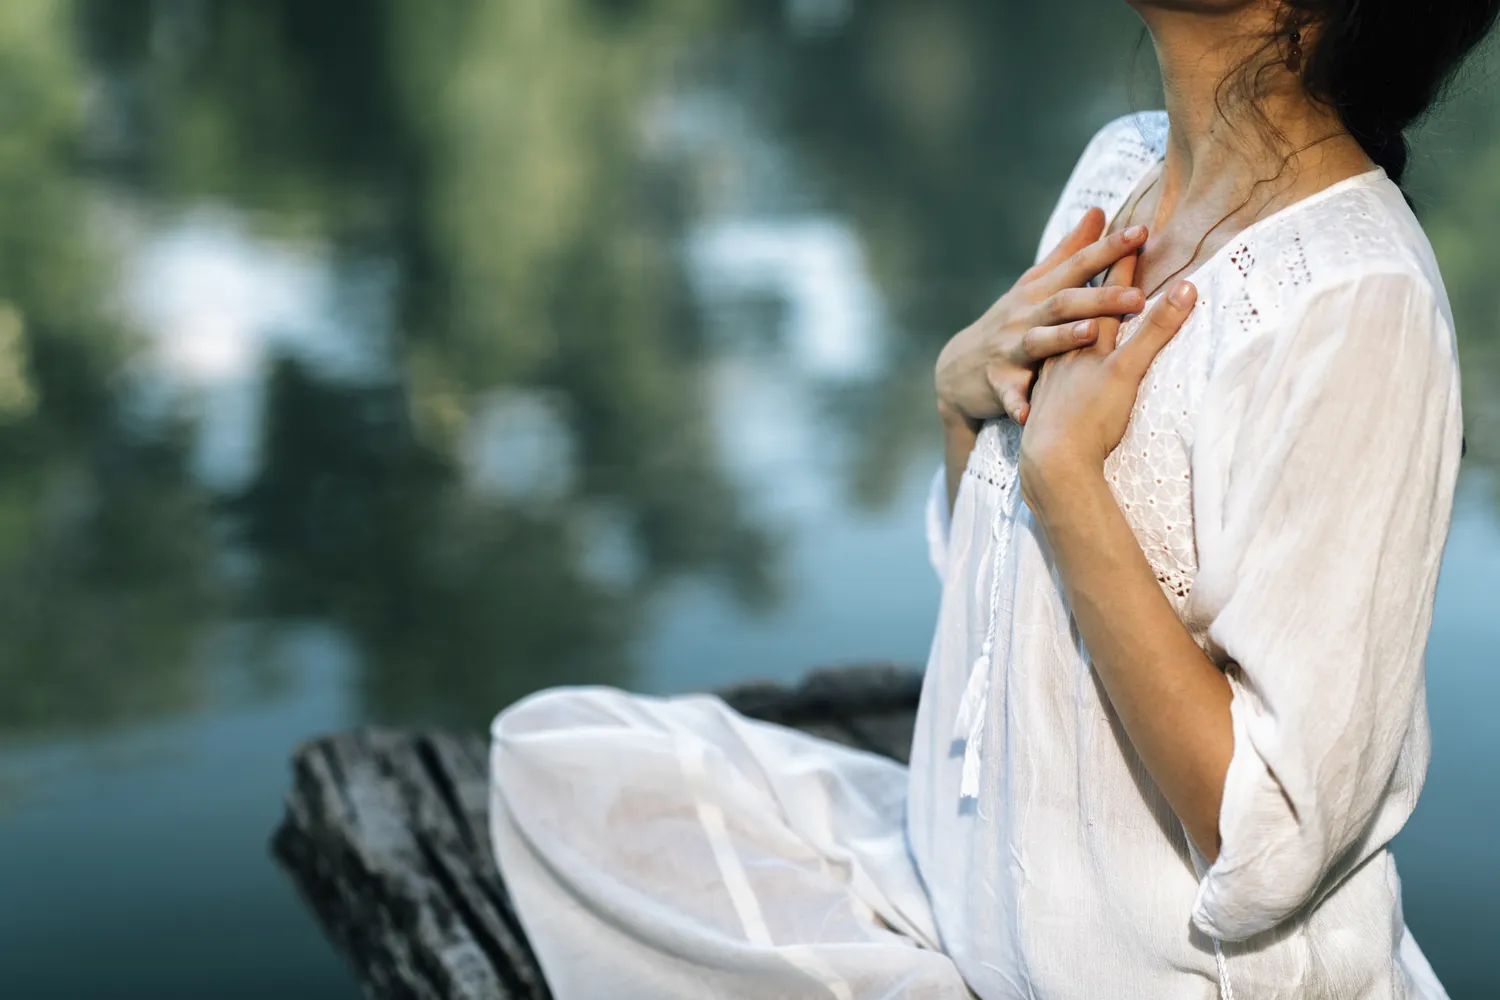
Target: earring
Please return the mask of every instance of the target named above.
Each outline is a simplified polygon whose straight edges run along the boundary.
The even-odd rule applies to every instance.
[[[1287,68],[1294,73],[1300,72],[1302,61],[1301,35],[1300,30],[1294,29],[1289,34],[1289,50],[1286,61]]]

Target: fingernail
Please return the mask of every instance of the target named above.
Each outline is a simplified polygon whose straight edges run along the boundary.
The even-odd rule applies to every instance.
[[[1144,293],[1138,289],[1131,288],[1125,291],[1121,295],[1121,301],[1123,306],[1127,308],[1138,308],[1144,305]]]
[[[1126,240],[1133,242],[1145,236],[1145,226],[1137,225],[1126,229],[1123,234]]]
[[[1089,340],[1092,336],[1092,321],[1084,321],[1076,324],[1074,328],[1074,333],[1077,340]]]
[[[1186,281],[1180,281],[1173,288],[1169,294],[1170,301],[1177,307],[1186,308],[1193,304],[1196,292],[1192,284]]]

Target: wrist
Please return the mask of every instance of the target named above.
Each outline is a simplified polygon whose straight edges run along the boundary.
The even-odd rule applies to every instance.
[[[1063,515],[1074,504],[1089,502],[1099,489],[1107,490],[1102,464],[1062,448],[1029,451],[1023,446],[1020,462],[1020,483],[1024,501],[1046,531],[1049,522]]]
[[[977,434],[982,426],[982,421],[973,418],[966,414],[953,403],[939,394],[937,400],[937,408],[940,420],[946,430],[962,430]]]

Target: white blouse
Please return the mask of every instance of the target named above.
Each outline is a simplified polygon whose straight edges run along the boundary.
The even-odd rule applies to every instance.
[[[1379,169],[1343,181],[1253,224],[1192,273],[1200,304],[1148,373],[1124,438],[1105,468],[1111,488],[1179,618],[1232,680],[1235,747],[1220,814],[1221,854],[1206,868],[1138,757],[1090,666],[1043,538],[1016,486],[1019,427],[1003,420],[982,429],[948,525],[941,476],[935,478],[928,518],[934,561],[946,584],[910,764],[910,844],[929,893],[943,946],[981,997],[1174,997],[1205,996],[1375,998],[1444,995],[1403,925],[1397,869],[1386,846],[1412,813],[1430,756],[1422,664],[1462,444],[1459,381],[1450,310],[1429,244],[1395,184]],[[1092,204],[1113,215],[1165,150],[1166,116],[1153,113],[1119,120],[1100,130],[1077,165],[1043,234],[1041,253],[1054,246]]]
[[[1344,181],[1255,223],[1197,269],[1198,307],[1148,372],[1123,441],[1106,463],[1107,479],[1174,609],[1233,684],[1234,749],[1220,814],[1221,854],[1206,867],[1134,751],[1087,658],[1046,545],[1017,488],[1018,427],[1000,420],[981,431],[949,522],[940,473],[929,509],[930,543],[944,587],[909,767],[739,716],[714,697],[649,698],[604,688],[553,689],[502,711],[493,724],[491,814],[493,847],[523,924],[557,1000],[789,1000],[965,1000],[1309,1000],[1437,1000],[1446,996],[1402,922],[1399,881],[1387,845],[1412,812],[1429,758],[1422,661],[1461,449],[1459,385],[1451,316],[1429,245],[1396,186],[1378,169]],[[1047,250],[1094,204],[1113,214],[1164,153],[1166,116],[1152,113],[1110,123],[1087,146],[1042,237]]]

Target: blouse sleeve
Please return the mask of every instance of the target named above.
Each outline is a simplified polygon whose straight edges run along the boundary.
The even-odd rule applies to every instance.
[[[1392,781],[1413,720],[1422,725],[1423,661],[1439,567],[1449,525],[1461,443],[1459,385],[1452,336],[1429,283],[1414,274],[1387,273],[1346,280],[1315,294],[1289,325],[1224,362],[1212,379],[1194,447],[1194,484],[1200,566],[1187,616],[1231,678],[1234,747],[1219,817],[1220,853],[1201,879],[1192,921],[1208,935],[1235,942],[1270,929],[1315,899],[1392,837],[1411,810],[1425,765],[1425,733],[1411,786]],[[1392,795],[1404,798],[1393,825],[1385,805]]]

